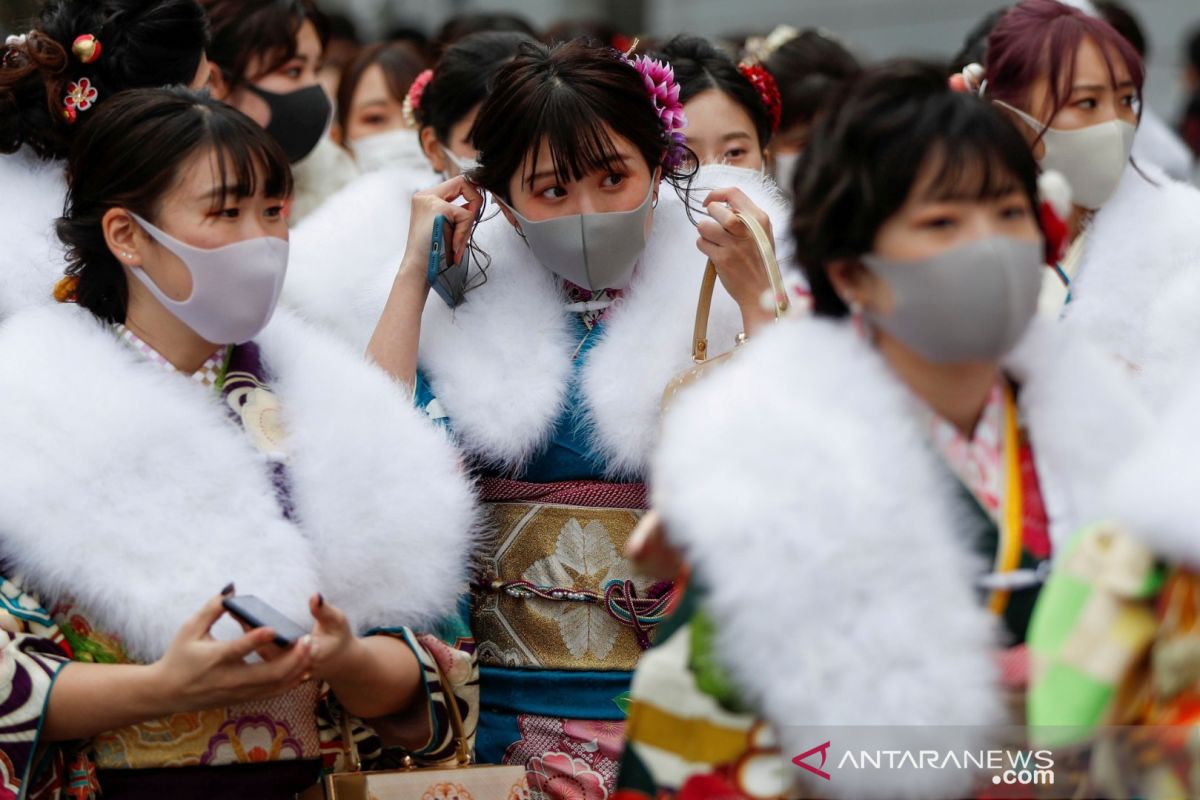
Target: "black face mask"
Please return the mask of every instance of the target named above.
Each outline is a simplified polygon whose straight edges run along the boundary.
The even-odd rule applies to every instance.
[[[280,145],[290,162],[294,164],[309,155],[324,135],[332,115],[332,105],[324,90],[319,84],[285,94],[272,93],[250,84],[246,87],[266,102],[270,110],[270,120],[265,129]]]

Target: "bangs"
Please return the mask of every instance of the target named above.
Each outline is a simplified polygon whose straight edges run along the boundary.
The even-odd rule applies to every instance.
[[[1089,18],[1061,17],[1048,31],[1045,50],[1045,66],[1051,78],[1051,91],[1055,114],[1068,102],[1076,80],[1078,52],[1084,43],[1089,40],[1095,44],[1106,66],[1111,88],[1118,89],[1117,62],[1124,66],[1140,100],[1144,84],[1144,67],[1140,57],[1129,42],[1102,20]]]
[[[918,170],[913,192],[920,199],[933,202],[962,202],[996,200],[1025,189],[1013,168],[994,144],[978,140],[960,139],[943,140],[928,151],[924,162]]]
[[[231,198],[246,199],[261,195],[268,198],[289,199],[293,190],[293,180],[289,164],[279,148],[262,129],[250,122],[208,115],[208,138],[213,160],[214,182],[220,191],[214,194],[214,208]]]
[[[522,178],[532,188],[533,179],[538,173],[539,158],[542,144],[547,144],[555,179],[560,182],[576,181],[593,172],[609,168],[611,164],[621,160],[610,132],[611,126],[599,109],[587,106],[582,98],[574,92],[552,91],[547,93],[539,113],[533,121],[533,129],[545,132],[542,139],[530,150],[528,175]]]

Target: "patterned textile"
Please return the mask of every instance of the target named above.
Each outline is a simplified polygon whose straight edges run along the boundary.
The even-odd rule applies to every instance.
[[[1004,393],[1002,383],[997,383],[990,391],[982,415],[971,437],[964,436],[958,427],[931,413],[929,426],[932,441],[950,468],[992,518],[998,522],[1000,518],[1004,486],[1003,432],[1004,422]]]
[[[581,309],[579,313],[580,319],[586,329],[590,332],[599,322],[603,321],[617,300],[624,296],[624,290],[614,289],[604,289],[594,292],[588,290],[569,281],[564,281],[564,289],[571,304]]]
[[[145,358],[168,372],[178,372],[177,368],[163,356],[123,324],[117,323],[113,327],[120,339]],[[201,367],[191,375],[191,379],[205,386],[213,386],[217,384],[225,368],[226,360],[231,348],[227,345],[221,347],[209,357]]]

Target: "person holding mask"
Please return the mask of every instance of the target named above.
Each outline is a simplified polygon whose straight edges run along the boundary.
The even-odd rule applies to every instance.
[[[179,88],[134,91],[111,99],[80,134],[68,165],[69,203],[57,229],[70,258],[58,305],[15,314],[0,331],[0,353],[11,367],[0,394],[0,449],[22,466],[0,488],[4,657],[16,672],[1,716],[6,729],[6,780],[32,798],[70,773],[86,777],[79,797],[288,798],[316,783],[324,768],[347,768],[344,731],[352,732],[368,762],[383,765],[402,755],[435,762],[454,757],[447,703],[454,702],[473,729],[476,690],[472,657],[428,634],[457,609],[475,520],[473,497],[454,450],[383,374],[346,348],[273,311],[289,258],[285,208],[292,184],[285,155],[260,127],[228,105]],[[243,633],[223,615],[221,591],[256,595],[310,633],[281,651],[270,628]],[[255,651],[266,663],[244,662]]]
[[[479,473],[491,531],[473,587],[472,623],[482,667],[479,759],[526,765],[532,787],[554,799],[581,782],[600,796],[611,787],[621,746],[622,696],[669,587],[637,576],[623,552],[645,506],[644,472],[657,435],[660,400],[667,381],[690,364],[690,337],[706,255],[712,257],[728,289],[714,303],[712,341],[729,347],[773,316],[761,303],[768,286],[756,250],[734,209],[753,214],[768,231],[786,224],[782,204],[757,176],[719,166],[696,172],[682,140],[683,113],[669,68],[649,57],[632,59],[606,47],[572,41],[552,47],[529,44],[499,72],[468,137],[478,150],[479,167],[414,197],[409,243],[399,268],[358,316],[380,319],[367,353],[414,392],[416,403],[449,428]],[[439,215],[453,226],[445,241],[451,264],[467,259],[469,287],[455,309],[429,289],[430,234]],[[501,213],[480,216],[486,192]],[[691,195],[689,185],[724,186],[723,190]]]
[[[1106,474],[1133,450],[1147,424],[1146,414],[1112,363],[1036,313],[1044,254],[1035,163],[1023,139],[999,112],[970,96],[949,91],[939,66],[898,61],[864,71],[818,122],[801,161],[791,230],[814,297],[813,316],[785,321],[749,344],[741,356],[682,395],[667,415],[653,470],[654,505],[690,570],[682,600],[634,676],[621,797],[778,796],[788,790],[781,740],[790,725],[827,737],[832,726],[915,726],[904,740],[872,739],[873,746],[965,751],[986,746],[990,726],[1006,722],[1004,685],[1020,690],[1026,631],[1046,562],[1080,526],[1101,512]],[[969,796],[960,770],[858,772],[833,766],[833,782],[801,786],[801,791],[856,797]],[[854,734],[843,728],[838,748],[855,749]],[[1001,676],[995,653],[1003,648],[1009,669]]]
[[[5,189],[0,207],[0,320],[28,306],[52,304],[54,285],[66,267],[65,255],[51,228],[62,211],[66,189],[63,174],[65,157],[82,124],[113,96],[124,89],[179,84],[199,88],[209,83],[210,67],[205,55],[206,31],[205,15],[195,0],[106,0],[99,2],[51,0],[43,5],[31,31],[9,37],[0,46],[0,183]]]
[[[406,127],[351,142],[358,156],[376,167],[334,196],[294,230],[292,264],[282,298],[284,304],[346,339],[357,349],[365,349],[388,291],[387,284],[407,241],[407,222],[413,195],[438,183],[438,176],[449,177],[459,174],[459,165],[471,165],[476,152],[467,135],[499,69],[516,55],[520,45],[535,40],[521,33],[495,32],[471,34],[449,46],[434,68],[418,75],[400,106]],[[377,304],[366,314],[359,313],[359,304],[373,300]]]
[[[1126,365],[1131,376],[1144,379],[1164,367],[1148,329],[1171,281],[1200,264],[1200,234],[1194,222],[1200,215],[1200,191],[1171,180],[1151,164],[1131,163],[1130,156],[1142,106],[1143,66],[1132,46],[1105,21],[1053,0],[1022,0],[998,21],[989,38],[984,68],[968,67],[965,73],[969,86],[1006,113],[1021,130],[1041,168],[1062,173],[1070,187],[1074,209],[1067,222],[1071,244],[1064,258],[1045,274],[1041,308],[1087,336]],[[1137,381],[1149,399],[1159,403],[1160,379]]]

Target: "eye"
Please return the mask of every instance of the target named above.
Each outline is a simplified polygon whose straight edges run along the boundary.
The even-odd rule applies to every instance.
[[[264,216],[268,219],[274,221],[282,218],[284,213],[284,207],[282,204],[268,207],[265,211]]]
[[[236,207],[232,207],[223,209],[217,212],[217,216],[223,219],[238,219],[240,215],[240,209]]]
[[[618,173],[611,173],[602,180],[602,186],[609,187],[615,187],[621,185],[625,180],[625,176]]]
[[[566,189],[563,187],[558,185],[554,185],[538,193],[539,196],[547,200],[558,200],[566,197],[567,193]]]
[[[745,157],[748,151],[744,148],[733,148],[726,151],[723,157],[728,160],[736,160]]]
[[[388,120],[383,114],[371,114],[359,119],[361,124],[368,125],[384,125]]]
[[[1136,103],[1136,99],[1135,95],[1131,93],[1132,94],[1126,95],[1121,97],[1121,103],[1125,106],[1130,108],[1134,107]]]
[[[1029,216],[1029,209],[1023,204],[1012,204],[1002,208],[1000,213],[1002,218],[1006,220],[1016,220],[1023,219]]]
[[[1098,107],[1096,100],[1092,98],[1086,98],[1076,103],[1076,106],[1085,110],[1093,110]]]
[[[929,218],[920,223],[919,227],[926,229],[938,231],[944,231],[953,228],[957,223],[956,219],[947,215],[943,215]]]

